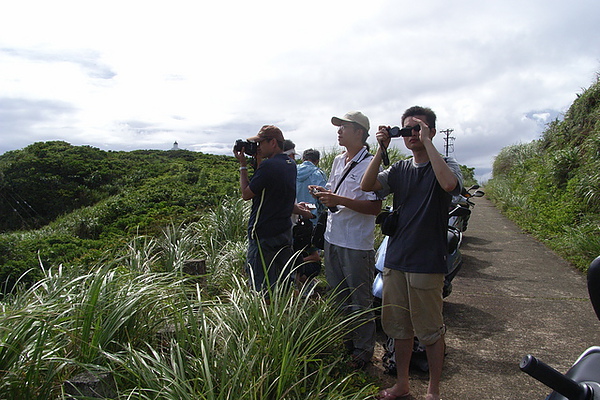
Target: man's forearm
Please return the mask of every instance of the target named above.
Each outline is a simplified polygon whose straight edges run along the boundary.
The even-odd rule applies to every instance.
[[[436,178],[441,187],[447,192],[453,191],[458,183],[458,179],[452,170],[447,164],[435,147],[431,141],[424,144],[427,151],[432,168],[436,176]]]
[[[250,190],[249,185],[248,171],[246,166],[241,166],[240,169],[240,181],[239,179],[240,187],[240,191],[244,200],[248,200],[254,197],[254,193]]]
[[[380,183],[377,179],[382,158],[381,151],[380,147],[370,162],[362,178],[360,186],[362,191],[377,191],[383,189]]]
[[[342,197],[340,200],[339,204],[359,213],[370,215],[377,215],[381,212],[382,202],[381,200],[358,200]]]

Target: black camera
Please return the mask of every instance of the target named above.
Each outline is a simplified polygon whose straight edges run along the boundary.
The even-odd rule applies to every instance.
[[[256,155],[258,146],[259,145],[255,142],[245,141],[241,139],[236,140],[233,150],[237,152],[241,152],[243,148],[245,154],[249,156],[253,156]]]
[[[391,138],[400,137],[408,137],[412,136],[412,130],[420,131],[421,127],[421,126],[417,124],[418,125],[412,126],[408,126],[401,128],[397,126],[393,127],[388,130],[388,132]]]

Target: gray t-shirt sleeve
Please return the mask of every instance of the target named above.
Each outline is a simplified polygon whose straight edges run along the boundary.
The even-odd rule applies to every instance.
[[[391,167],[387,169],[378,173],[377,179],[383,188],[375,193],[379,196],[379,197],[383,199],[391,193],[391,189],[389,185],[388,180],[389,174]]]
[[[458,163],[454,158],[450,157],[445,157],[447,158],[444,158],[447,164],[454,173],[456,176],[458,181],[457,185],[453,191],[449,192],[452,196],[458,195],[461,193],[463,185],[463,179],[459,164]]]

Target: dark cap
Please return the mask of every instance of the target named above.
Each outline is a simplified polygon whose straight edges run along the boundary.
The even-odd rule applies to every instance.
[[[246,139],[249,141],[257,142],[269,139],[275,139],[279,142],[284,142],[283,132],[277,127],[273,125],[264,125],[260,130],[256,136]]]

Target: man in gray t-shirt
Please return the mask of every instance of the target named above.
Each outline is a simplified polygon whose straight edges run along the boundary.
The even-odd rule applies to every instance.
[[[381,195],[394,194],[394,209],[398,211],[398,223],[396,231],[389,239],[383,274],[383,291],[382,326],[388,336],[395,339],[395,352],[397,371],[397,380],[395,385],[380,392],[378,398],[387,399],[402,397],[409,395],[409,378],[408,374],[414,335],[426,346],[429,369],[429,384],[426,400],[440,400],[440,384],[445,347],[444,340],[445,328],[442,312],[443,302],[442,291],[446,269],[448,210],[452,195],[460,193],[462,185],[462,178],[458,164],[453,160],[443,158],[433,144],[432,139],[435,135],[436,115],[431,109],[416,106],[407,109],[402,117],[402,125],[410,131],[403,141],[413,155],[412,159],[397,162],[384,172],[378,172],[382,158],[382,147],[386,148],[390,144],[389,127],[380,126],[376,136],[381,146],[364,175],[361,184],[361,190],[376,191]]]

